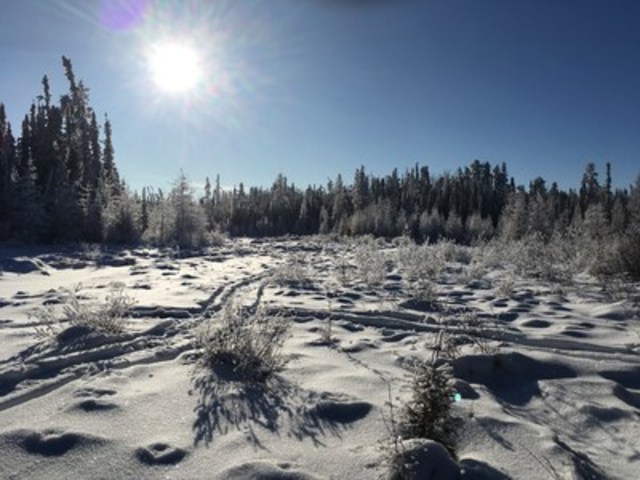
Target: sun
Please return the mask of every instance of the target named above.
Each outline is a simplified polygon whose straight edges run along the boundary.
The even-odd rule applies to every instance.
[[[194,47],[187,44],[175,42],[165,42],[154,45],[149,51],[147,60],[153,81],[160,90],[170,93],[180,93],[192,91],[203,79],[203,68],[201,59],[198,52]]]

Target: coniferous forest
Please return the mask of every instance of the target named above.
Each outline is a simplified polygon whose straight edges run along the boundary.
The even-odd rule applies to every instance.
[[[4,105],[0,102],[0,240],[26,243],[54,243],[73,242],[158,245],[192,247],[210,244],[222,233],[237,236],[265,236],[331,234],[355,236],[368,234],[387,238],[406,236],[418,242],[434,242],[445,239],[465,244],[493,240],[531,244],[557,251],[571,244],[575,255],[597,256],[596,273],[627,273],[640,278],[640,176],[629,189],[613,189],[610,163],[603,175],[592,162],[586,165],[577,190],[564,190],[538,176],[526,186],[517,186],[508,173],[507,165],[476,161],[457,171],[433,176],[428,167],[418,165],[401,173],[396,169],[382,177],[372,176],[362,165],[349,180],[339,176],[325,185],[298,188],[281,173],[270,188],[238,185],[231,190],[222,190],[218,176],[213,183],[207,177],[203,196],[196,195],[183,171],[179,173],[169,192],[149,188],[132,192],[118,173],[112,141],[112,127],[108,118],[100,119],[89,102],[89,89],[75,75],[70,59],[61,58],[69,90],[55,101],[46,75],[42,80],[42,90],[16,130],[7,120]]]

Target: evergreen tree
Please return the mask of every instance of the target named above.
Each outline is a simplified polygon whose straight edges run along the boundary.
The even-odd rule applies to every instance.
[[[10,233],[11,201],[12,183],[12,173],[14,168],[15,158],[15,140],[11,131],[11,126],[7,119],[4,105],[0,102],[0,240],[8,237]]]
[[[105,116],[104,131],[104,142],[102,152],[102,168],[104,180],[107,189],[108,195],[118,196],[121,191],[121,184],[117,168],[114,159],[114,150],[112,142],[112,127],[108,117]]]
[[[579,193],[580,199],[580,207],[583,218],[589,206],[594,203],[598,202],[601,196],[600,186],[598,180],[598,175],[594,163],[588,163],[585,169],[583,176]]]
[[[215,229],[214,206],[214,200],[212,197],[212,189],[209,177],[206,177],[204,191],[205,195],[201,200],[201,205],[204,210],[205,214],[206,222],[206,227],[207,231],[212,231]]]
[[[362,166],[358,169],[356,169],[352,191],[353,205],[355,211],[361,211],[368,205],[370,200],[369,179],[366,174],[364,166]]]
[[[27,119],[23,122],[23,136],[18,143],[19,159],[15,171],[15,179],[10,203],[11,207],[13,236],[18,239],[25,242],[37,242],[42,235],[44,215],[42,202],[35,183],[35,170],[31,156],[29,126]],[[24,143],[23,138],[28,138]]]
[[[142,235],[147,229],[149,225],[148,200],[147,202],[147,189],[143,187],[142,192],[141,206],[140,225],[140,231]]]

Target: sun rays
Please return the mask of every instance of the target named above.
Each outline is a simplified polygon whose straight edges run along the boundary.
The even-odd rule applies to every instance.
[[[152,46],[147,54],[147,62],[153,82],[161,91],[174,94],[187,93],[202,84],[204,73],[204,68],[200,53],[192,46],[183,42],[165,41]]]

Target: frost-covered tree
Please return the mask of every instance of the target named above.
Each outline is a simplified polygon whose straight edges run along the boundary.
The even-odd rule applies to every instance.
[[[517,240],[523,237],[527,232],[527,223],[528,219],[527,200],[526,195],[524,191],[519,191],[511,195],[501,218],[501,232],[504,239],[511,240]]]
[[[420,219],[419,232],[420,230],[421,239],[432,243],[436,242],[445,235],[445,222],[441,215],[435,209],[430,212],[425,211],[421,214]]]
[[[625,230],[627,226],[628,222],[628,214],[623,195],[616,194],[614,198],[613,203],[611,214],[611,232],[616,235],[622,234]]]
[[[148,222],[148,227],[145,231],[143,237],[146,241],[158,245],[178,246],[188,248],[200,246],[206,243],[207,236],[205,212],[200,203],[194,199],[194,192],[184,172],[180,172],[166,198],[161,190],[156,194],[147,194]]]
[[[484,240],[489,240],[494,236],[495,230],[492,221],[490,217],[482,218],[479,213],[474,213],[467,218],[466,227],[467,241],[472,242],[477,239]]]
[[[546,198],[543,192],[538,190],[530,196],[527,208],[527,231],[530,233],[535,233],[540,234],[543,238],[548,239],[552,233],[552,215]]]
[[[582,223],[583,232],[588,238],[600,240],[608,237],[610,232],[609,223],[607,220],[606,211],[604,205],[600,203],[594,203],[589,205],[585,213],[583,224]]]
[[[139,203],[136,198],[136,196],[129,191],[126,185],[122,185],[118,195],[106,195],[108,202],[104,209],[105,240],[110,243],[119,244],[134,244],[140,241],[141,236],[140,227],[140,214]]]
[[[445,237],[456,242],[460,242],[464,241],[465,233],[464,224],[461,216],[454,212],[451,212],[448,217],[445,224]]]
[[[189,184],[186,176],[182,170],[173,185],[173,187],[169,195],[169,201],[174,211],[174,223],[173,227],[174,231],[173,236],[176,244],[182,247],[195,247],[205,244],[206,220],[203,211],[198,203],[194,199],[194,193],[192,188]]]

